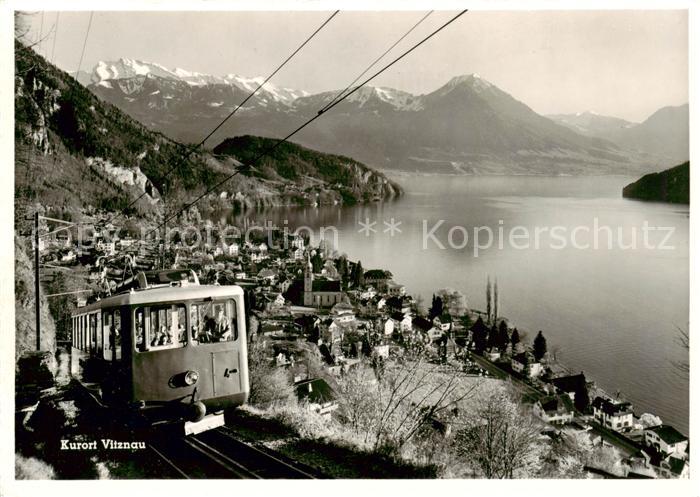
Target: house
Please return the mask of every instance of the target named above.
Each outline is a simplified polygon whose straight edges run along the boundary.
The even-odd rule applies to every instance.
[[[320,378],[308,379],[295,383],[294,387],[298,399],[307,404],[309,410],[316,412],[326,417],[330,417],[331,413],[338,408],[335,394],[326,381]]]
[[[303,260],[304,256],[304,249],[302,248],[296,248],[293,253],[293,256],[294,260]]]
[[[561,392],[567,393],[572,400],[576,401],[576,393],[587,393],[587,383],[584,373],[577,374],[579,375],[563,376],[552,379],[552,383],[554,387]],[[586,404],[588,402],[586,398]]]
[[[489,361],[494,362],[500,359],[501,355],[501,353],[498,349],[494,347],[489,350],[485,351],[483,355],[489,360]]]
[[[405,296],[391,296],[386,301],[386,305],[390,310],[400,312],[404,314],[407,314],[411,312],[411,299]]]
[[[591,404],[593,411],[594,418],[600,422],[604,426],[616,431],[620,431],[632,428],[633,424],[633,413],[631,404],[627,402],[621,403],[614,402],[611,400],[600,397],[596,397]]]
[[[670,425],[661,424],[657,426],[651,427],[644,430],[644,442],[647,446],[652,447],[658,451],[668,455],[672,454],[680,458],[686,457],[688,445],[688,438]]]
[[[514,371],[532,378],[539,377],[543,372],[543,367],[541,363],[534,360],[534,355],[527,353],[521,353],[512,357],[511,362],[511,367]]]
[[[386,283],[387,289],[387,294],[391,296],[401,296],[405,295],[406,291],[405,286],[397,283],[391,280]]]
[[[263,268],[265,269],[262,269],[258,272],[257,277],[260,281],[267,280],[266,282],[268,283],[272,283],[277,277],[277,273],[272,269],[268,268]]]
[[[395,321],[389,318],[384,321],[382,328],[383,332],[385,336],[390,336],[393,334],[395,327]]]
[[[341,302],[334,305],[331,310],[331,314],[336,321],[340,323],[350,323],[355,321],[355,315],[353,306],[350,304],[345,302]]]
[[[432,326],[428,331],[427,334],[431,341],[434,341],[439,340],[443,337],[445,333],[441,328]]]
[[[291,246],[294,248],[298,250],[302,250],[302,254],[305,244],[304,239],[300,236],[296,236],[292,239]]]
[[[374,269],[365,271],[364,276],[364,281],[366,285],[371,285],[381,291],[385,291],[387,288],[387,284],[393,276],[391,272],[379,269]]]
[[[107,255],[114,255],[116,252],[115,242],[106,242],[101,240],[97,242],[96,248],[97,250]]]
[[[417,331],[425,334],[429,332],[432,327],[432,323],[428,320],[424,318],[419,316],[412,320],[412,325],[413,329]]]
[[[553,395],[541,398],[533,406],[533,413],[540,419],[548,423],[559,424],[565,424],[573,420],[575,410],[571,398],[566,394],[560,394],[558,395]]]
[[[663,477],[685,479],[689,478],[689,465],[687,460],[669,455],[662,459],[656,468]]]
[[[398,312],[393,312],[391,315],[391,319],[395,321],[395,324],[402,333],[408,332],[412,330],[412,320],[410,314],[405,314]]]
[[[452,327],[452,316],[446,313],[440,316],[436,316],[433,320],[433,325],[438,328],[440,328],[444,332],[449,332]]]
[[[238,256],[239,254],[239,246],[237,243],[233,242],[226,248],[229,256]]]
[[[368,300],[374,298],[377,294],[377,293],[374,287],[370,286],[364,290],[360,293],[360,299],[363,300]]]

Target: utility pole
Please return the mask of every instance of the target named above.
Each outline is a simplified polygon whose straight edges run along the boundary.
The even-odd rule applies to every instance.
[[[39,267],[40,263],[39,238],[39,212],[37,211],[34,215],[34,261],[35,295],[36,341],[36,349],[37,351],[41,350],[41,333],[40,310],[40,282]]]

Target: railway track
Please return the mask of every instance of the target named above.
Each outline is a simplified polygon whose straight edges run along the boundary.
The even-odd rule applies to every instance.
[[[148,447],[164,462],[164,466],[171,472],[174,478],[187,479],[315,479],[325,477],[313,469],[302,466],[275,452],[241,440],[226,426],[188,437],[161,438],[151,442]]]

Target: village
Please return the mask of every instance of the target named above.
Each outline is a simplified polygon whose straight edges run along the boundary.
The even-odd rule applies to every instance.
[[[541,331],[531,339],[498,314],[498,285],[487,281],[487,310],[469,309],[465,295],[450,289],[436,291],[429,306],[419,297],[412,297],[387,269],[366,268],[338,253],[323,239],[315,247],[310,239],[273,226],[258,227],[230,237],[222,226],[193,214],[193,224],[205,228],[208,236],[188,236],[185,229],[164,240],[143,238],[144,229],[113,226],[108,217],[96,215],[89,225],[90,238],[77,240],[74,230],[62,230],[43,240],[39,248],[45,274],[68,272],[82,273],[86,283],[99,297],[114,291],[118,283],[138,271],[159,268],[188,268],[194,270],[202,284],[239,285],[247,290],[250,317],[248,325],[249,342],[264,347],[267,362],[286,373],[298,397],[309,409],[329,418],[339,406],[333,378],[341,378],[362,363],[378,368],[404,356],[419,357],[430,363],[471,376],[507,380],[520,391],[522,404],[542,423],[544,437],[587,436],[594,445],[613,447],[619,452],[623,477],[609,473],[605,468],[587,467],[588,472],[599,477],[659,478],[689,478],[689,438],[651,413],[635,414],[632,404],[620,396],[607,394],[581,372],[575,373],[559,363],[551,352]],[[77,293],[77,306],[86,305],[89,292]],[[310,360],[322,365],[322,372],[309,366]]]

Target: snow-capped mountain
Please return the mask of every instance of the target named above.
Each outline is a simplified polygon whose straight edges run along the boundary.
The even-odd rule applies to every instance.
[[[653,169],[664,163],[664,157],[636,156],[605,138],[585,135],[539,114],[478,74],[456,76],[430,94],[417,95],[387,87],[361,87],[293,137],[296,143],[325,152],[346,155],[376,167],[437,172],[480,174],[605,174],[610,172],[635,174]],[[117,106],[148,126],[180,141],[197,142],[220,123],[262,80],[230,75],[217,77],[123,59],[113,64],[98,64],[89,88],[101,98]],[[206,142],[212,148],[231,136],[249,135],[277,138],[284,136],[333,102],[341,89],[313,94],[266,86]]]
[[[638,124],[620,118],[609,116],[600,115],[593,111],[589,111],[580,112],[573,114],[555,114],[546,116],[558,123],[567,127],[579,133],[589,136],[604,136],[620,129],[631,128]]]
[[[556,122],[584,135],[595,137],[604,138],[613,142],[622,148],[637,151],[642,153],[662,156],[667,158],[669,164],[686,161],[689,157],[688,112],[688,104],[683,105],[664,107],[656,111],[641,123],[635,123],[614,117],[599,115],[591,111],[580,112],[575,114],[562,114],[546,116]]]
[[[262,76],[250,78],[233,74],[218,76],[189,71],[181,68],[169,69],[159,64],[126,58],[122,58],[117,61],[101,61],[96,64],[91,75],[91,84],[110,88],[112,80],[120,80],[138,77],[152,77],[183,82],[191,86],[200,87],[211,85],[225,85],[234,86],[239,89],[251,93],[266,79]],[[268,82],[259,90],[259,94],[267,96],[277,102],[289,105],[298,97],[305,96],[306,92],[276,86]]]

